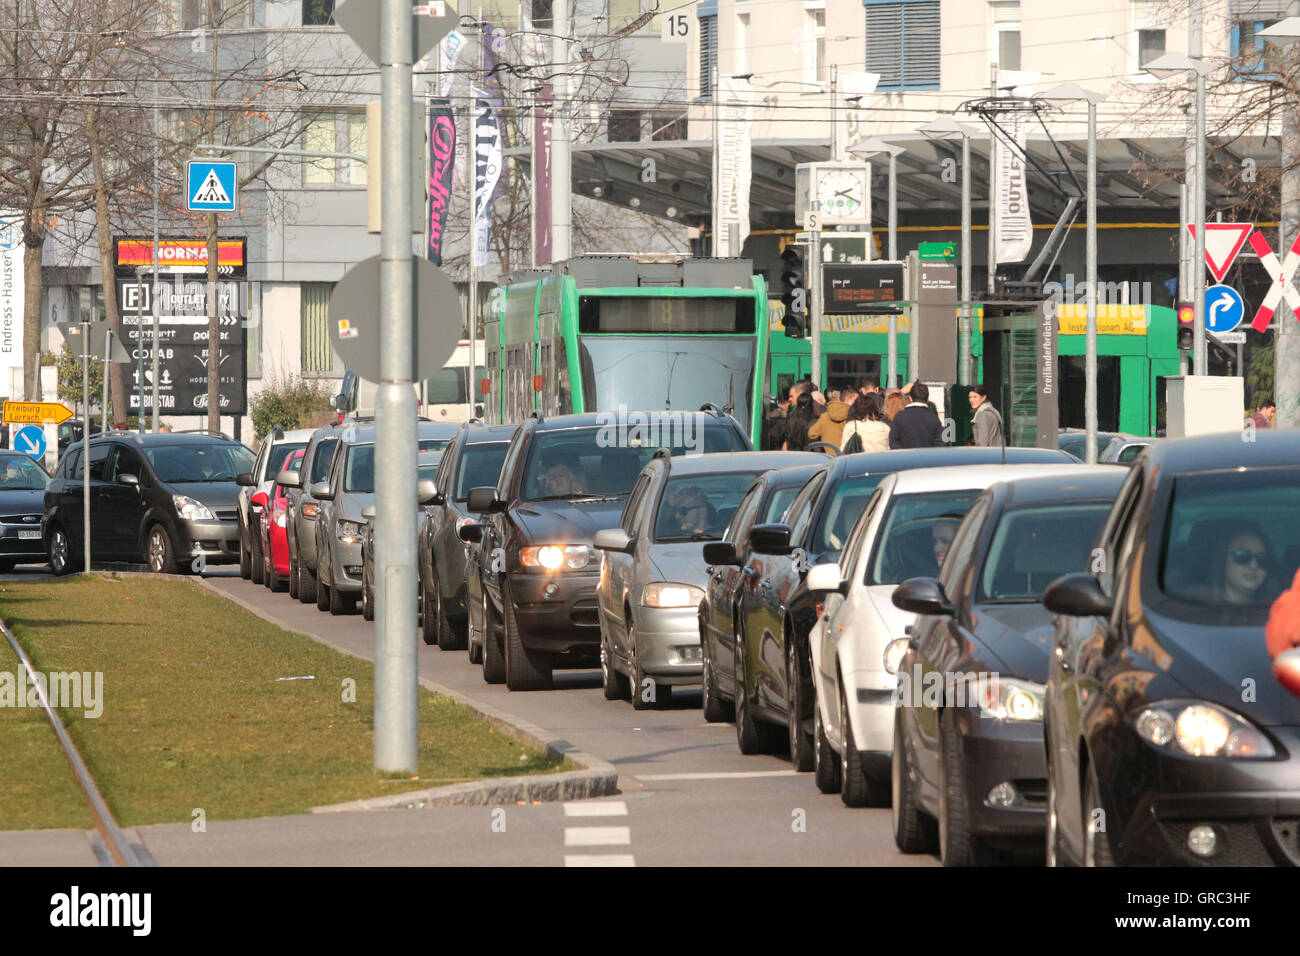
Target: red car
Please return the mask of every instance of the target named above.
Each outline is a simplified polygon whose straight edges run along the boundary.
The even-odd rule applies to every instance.
[[[290,567],[286,522],[287,498],[284,487],[276,482],[269,491],[256,493],[250,500],[257,518],[261,542],[261,555],[263,563],[263,582],[272,592],[287,590]],[[305,449],[288,452],[276,473],[280,471],[298,469]]]

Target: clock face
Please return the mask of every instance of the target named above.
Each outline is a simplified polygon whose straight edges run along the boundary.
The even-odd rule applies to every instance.
[[[817,196],[823,216],[853,220],[862,219],[867,215],[866,196],[866,171],[858,169],[831,168],[819,170],[817,176]]]

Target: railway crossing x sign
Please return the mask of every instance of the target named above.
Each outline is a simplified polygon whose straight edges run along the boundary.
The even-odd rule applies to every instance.
[[[1271,285],[1252,322],[1252,328],[1260,333],[1266,330],[1274,315],[1280,301],[1284,298],[1300,321],[1300,295],[1291,282],[1300,264],[1300,234],[1297,237],[1281,263],[1261,233],[1257,231],[1250,236],[1251,246],[1258,256],[1261,264],[1273,280]]]

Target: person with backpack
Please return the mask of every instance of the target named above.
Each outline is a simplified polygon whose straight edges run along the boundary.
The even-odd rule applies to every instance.
[[[973,412],[971,445],[983,447],[1003,447],[1005,443],[1004,425],[1001,415],[991,403],[988,397],[988,390],[982,383],[970,387],[969,400]]]
[[[809,431],[809,437],[814,440],[829,442],[839,448],[842,442],[842,435],[844,424],[848,418],[851,405],[841,399],[841,391],[831,389],[826,396],[827,402],[825,411]]]
[[[811,390],[800,390],[794,406],[786,417],[785,440],[781,450],[804,451],[810,443],[809,430],[817,419]]]
[[[848,421],[845,423],[842,434],[843,442],[841,454],[875,451],[889,451],[890,425],[884,420],[875,391],[859,394],[850,408]]]

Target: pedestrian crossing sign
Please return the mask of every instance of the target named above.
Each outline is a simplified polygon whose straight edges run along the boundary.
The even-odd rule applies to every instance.
[[[187,209],[191,211],[232,212],[236,209],[236,166],[235,162],[189,161],[187,165],[186,188]]]

